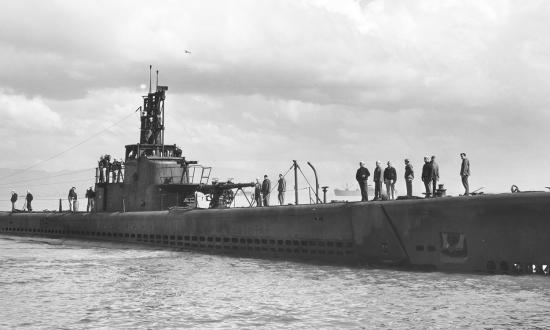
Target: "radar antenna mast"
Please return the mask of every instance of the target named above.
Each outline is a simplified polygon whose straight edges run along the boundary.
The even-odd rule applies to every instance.
[[[152,65],[150,65],[150,79],[149,92],[147,96],[144,96],[144,103],[143,110],[141,114],[140,144],[146,144],[164,147],[164,107],[165,93],[168,89],[167,86],[158,86],[158,69],[156,72],[157,75],[156,88],[155,92],[152,92]]]

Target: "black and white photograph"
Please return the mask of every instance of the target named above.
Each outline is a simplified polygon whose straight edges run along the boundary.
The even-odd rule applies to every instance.
[[[472,0],[166,0],[155,1],[130,0],[0,0],[0,329],[546,329],[550,327],[550,153],[545,153],[550,136],[550,1]]]

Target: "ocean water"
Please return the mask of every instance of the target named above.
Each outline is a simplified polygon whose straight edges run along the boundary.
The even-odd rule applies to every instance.
[[[452,274],[306,264],[286,261],[237,258],[184,251],[157,250],[117,244],[8,236],[0,236],[0,328],[36,328],[75,329],[108,328],[124,329],[189,328],[300,328],[361,329],[384,328],[399,329],[454,328],[467,329],[550,328],[550,278],[546,276],[511,276],[464,274]]]

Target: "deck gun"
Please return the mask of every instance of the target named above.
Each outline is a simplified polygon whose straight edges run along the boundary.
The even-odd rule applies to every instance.
[[[235,189],[238,191],[246,187],[254,187],[255,185],[253,182],[249,183],[234,183],[229,180],[225,182],[215,181],[210,184],[202,184],[197,187],[197,191],[207,195],[207,200],[210,200],[209,208],[229,208],[234,199],[236,192],[232,191]],[[242,193],[246,198],[246,194]]]

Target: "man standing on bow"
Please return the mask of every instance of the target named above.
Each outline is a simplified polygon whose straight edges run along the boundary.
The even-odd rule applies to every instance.
[[[431,183],[431,175],[432,171],[431,166],[429,159],[430,158],[426,156],[425,158],[424,156],[424,163],[422,171],[422,180],[425,186],[425,197],[428,198],[431,196],[431,187],[430,189]]]
[[[267,175],[264,175],[264,180],[262,184],[262,186],[263,202],[264,206],[269,206],[270,193],[271,189],[271,183]]]
[[[370,174],[369,170],[365,167],[365,164],[362,160],[359,164],[360,166],[357,171],[356,174],[356,180],[357,180],[360,187],[360,188],[362,199],[361,201],[368,201],[368,183],[367,181]]]
[[[404,176],[406,184],[407,195],[408,197],[412,197],[412,182],[414,178],[414,173],[413,168],[408,159],[404,159],[405,165],[405,174]]]
[[[395,184],[397,177],[396,171],[394,167],[392,165],[390,161],[387,162],[387,167],[384,171],[384,182],[385,182],[388,199],[395,199]]]
[[[431,177],[433,192],[433,197],[436,197],[437,185],[438,180],[439,182],[439,169],[438,165],[435,160],[436,156],[432,155],[430,164],[431,168]]]
[[[468,158],[466,158],[466,154],[461,152],[460,156],[462,160],[461,169],[460,174],[462,179],[462,183],[465,189],[464,197],[469,195],[469,186],[468,179],[470,175],[470,164]]]
[[[279,203],[280,205],[284,205],[284,195],[286,191],[286,181],[281,173],[280,175],[279,173],[278,188],[278,197]]]
[[[382,174],[381,163],[380,161],[376,161],[376,165],[373,176],[373,180],[375,185],[375,191],[374,193],[375,195],[373,200],[380,200],[382,199],[381,194]]]

